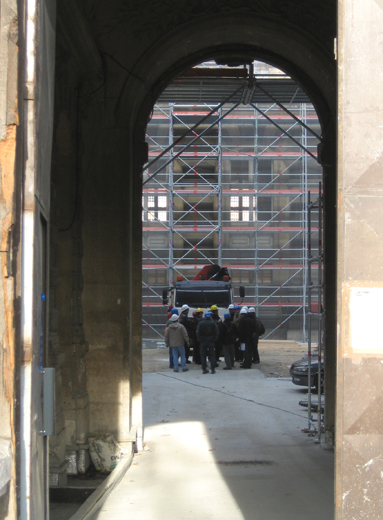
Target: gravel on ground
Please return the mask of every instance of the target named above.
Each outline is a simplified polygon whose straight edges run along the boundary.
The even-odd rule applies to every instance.
[[[283,378],[290,377],[289,370],[292,363],[302,358],[307,352],[307,344],[294,341],[279,341],[261,340],[259,344],[260,364],[252,366],[263,372],[267,377],[278,378]],[[143,372],[160,372],[169,370],[168,355],[168,348],[143,348]],[[190,369],[200,369],[200,365],[192,363],[187,367]],[[223,358],[222,356],[219,371],[224,365]],[[238,362],[235,366],[238,367]]]

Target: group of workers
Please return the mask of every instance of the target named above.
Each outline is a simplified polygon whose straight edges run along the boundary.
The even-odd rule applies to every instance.
[[[180,311],[176,308],[169,308],[168,319],[165,335],[165,342],[169,350],[169,366],[175,372],[179,372],[178,360],[181,359],[181,368],[184,372],[188,371],[187,364],[191,363],[189,359],[192,348],[194,362],[201,365],[203,374],[208,374],[207,359],[209,359],[211,373],[214,374],[220,360],[220,355],[224,356],[225,363],[224,370],[232,370],[236,361],[240,363],[240,368],[250,369],[252,365],[260,362],[258,347],[258,339],[265,331],[263,324],[257,316],[254,307],[241,306],[230,304],[227,312],[221,320],[217,305],[212,305],[209,312],[203,313],[201,307],[193,312],[193,316],[189,317],[190,307],[185,303]]]

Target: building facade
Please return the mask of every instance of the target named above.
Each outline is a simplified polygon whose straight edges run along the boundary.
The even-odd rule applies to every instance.
[[[255,307],[267,330],[265,338],[306,340],[306,326],[308,282],[308,267],[312,269],[315,282],[318,262],[309,264],[309,256],[317,256],[318,230],[318,215],[312,212],[311,235],[313,250],[308,250],[308,198],[317,199],[322,179],[322,172],[317,160],[320,126],[313,106],[308,103],[232,105],[160,103],[156,104],[146,132],[149,146],[149,167],[144,171],[143,205],[143,339],[161,342],[166,314],[162,304],[162,288],[173,286],[177,275],[191,280],[204,265],[214,263],[227,267],[231,276],[236,302]],[[263,64],[256,64],[264,77],[283,77],[282,73]],[[183,134],[194,127],[203,118],[203,124],[182,139]],[[245,286],[246,295],[242,302],[239,295],[239,286]]]

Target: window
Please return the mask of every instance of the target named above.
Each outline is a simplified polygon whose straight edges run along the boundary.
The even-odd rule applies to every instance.
[[[145,197],[143,197],[142,206],[143,204],[142,219],[145,222],[145,215],[147,221],[153,221],[157,220],[163,222],[167,221],[167,211],[163,210],[167,208],[167,196],[165,195],[153,196],[155,195],[148,195],[146,199],[146,207],[145,204]]]
[[[231,171],[230,182],[245,183],[249,182],[249,160],[238,160],[236,159],[231,161]]]
[[[271,270],[260,270],[258,274],[258,281],[263,283],[266,284],[271,284],[272,280],[272,277]]]
[[[166,272],[163,270],[159,270],[151,269],[145,273],[144,280],[146,277],[146,282],[149,286],[152,285],[160,284],[165,286],[167,282],[166,277]]]
[[[243,221],[244,222],[250,222],[251,220],[255,221],[255,211],[250,211],[251,207],[251,197],[247,195],[243,196],[230,196],[230,209],[234,208],[238,208],[238,210],[230,210],[230,221],[233,222]],[[253,206],[255,209],[255,197],[253,197]],[[252,215],[252,219],[250,218]]]
[[[242,199],[242,207],[245,208],[249,208],[250,206],[250,197],[248,196],[243,196]]]
[[[252,280],[251,272],[246,270],[242,270],[238,269],[240,270],[232,270],[231,272],[232,282],[240,284],[241,283],[250,283]]]
[[[202,307],[204,308],[209,307],[214,304],[220,307],[227,308],[232,301],[231,298],[231,290],[222,288],[223,289],[207,287],[206,290],[201,289],[197,290],[187,289],[188,290],[180,289],[176,289],[175,306],[180,308],[183,304],[187,304],[192,307]]]
[[[233,208],[238,208],[239,206],[239,197],[237,196],[231,196],[230,199],[230,207]]]
[[[158,196],[158,208],[166,208],[167,206],[167,197],[165,196]]]

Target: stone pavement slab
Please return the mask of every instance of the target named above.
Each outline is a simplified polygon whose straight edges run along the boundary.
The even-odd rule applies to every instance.
[[[307,427],[307,413],[298,403],[304,396],[304,391],[287,380],[268,379],[258,369],[246,370],[218,371],[215,375],[202,375],[199,370],[176,374],[171,371],[143,374],[144,418],[146,451],[136,454],[131,467],[122,480],[111,493],[99,511],[92,516],[92,520],[118,520],[126,518],[136,518],[142,520],[184,520],[188,519],[255,520],[332,520],[334,507],[333,484],[334,453],[324,450],[301,430]]]

